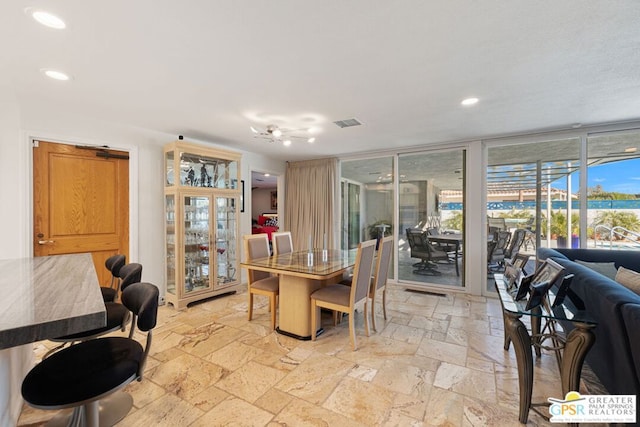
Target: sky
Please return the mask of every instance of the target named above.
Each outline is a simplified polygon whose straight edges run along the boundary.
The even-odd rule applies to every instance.
[[[640,158],[638,158],[601,165],[595,166],[588,168],[588,187],[590,188],[600,184],[605,192],[617,192],[635,194],[640,194]],[[579,189],[579,172],[571,174],[571,187],[574,193],[577,193]],[[563,178],[552,183],[552,187],[562,189],[566,189],[566,179]]]

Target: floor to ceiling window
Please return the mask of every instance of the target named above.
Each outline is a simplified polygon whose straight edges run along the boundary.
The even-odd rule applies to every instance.
[[[579,247],[579,222],[580,144],[580,138],[567,138],[518,144],[491,145],[488,150],[487,183],[487,269],[488,273],[487,290],[493,291],[493,274],[504,271],[505,260],[521,253],[531,255],[531,263],[535,262],[535,251],[537,247]]]
[[[587,207],[587,248],[626,249],[640,249],[640,131],[634,130],[625,132],[611,132],[589,135],[587,141],[588,158]]]
[[[351,160],[345,160],[341,162],[341,227],[341,248],[346,249],[354,249],[362,241],[392,235],[394,228],[394,165],[392,156],[378,158]],[[392,267],[389,274],[392,275]]]
[[[400,282],[420,284],[424,283],[438,287],[464,287],[464,228],[465,150],[459,149],[444,151],[427,151],[401,154],[398,158],[399,190],[398,271],[398,278]]]

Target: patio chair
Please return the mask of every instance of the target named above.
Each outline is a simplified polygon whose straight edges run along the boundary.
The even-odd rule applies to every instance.
[[[407,228],[406,235],[410,248],[410,252],[411,258],[419,258],[422,260],[418,263],[412,265],[417,268],[413,271],[414,274],[427,275],[441,275],[442,273],[437,270],[437,261],[449,261],[449,257],[448,253],[437,248],[429,242],[428,236],[426,232],[419,229],[415,229]]]
[[[493,242],[494,240],[495,245],[491,253],[489,260],[489,269],[493,271],[499,271],[504,267],[505,254],[511,238],[511,233],[508,231],[499,231],[494,234]]]
[[[508,246],[504,253],[506,259],[512,260],[518,253],[524,242],[527,233],[527,229],[516,229],[513,234],[511,238]]]

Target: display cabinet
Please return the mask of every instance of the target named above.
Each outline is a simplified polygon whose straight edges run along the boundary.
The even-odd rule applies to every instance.
[[[239,185],[240,154],[213,149],[180,141],[176,141],[165,146],[165,213],[167,302],[180,309],[192,302],[213,296],[236,291],[240,283],[239,258],[239,206],[240,190]]]

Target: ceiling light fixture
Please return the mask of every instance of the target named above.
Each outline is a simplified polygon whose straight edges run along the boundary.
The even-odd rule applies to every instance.
[[[629,148],[625,148],[624,152],[627,153],[633,153],[637,151],[637,148],[635,147],[627,147]]]
[[[66,28],[65,22],[57,16],[45,11],[29,8],[27,8],[27,12],[39,23],[50,28],[57,29],[62,29]]]
[[[267,140],[270,142],[279,142],[286,146],[290,146],[293,139],[303,139],[310,143],[315,142],[316,138],[315,136],[309,136],[307,134],[318,132],[319,128],[313,128],[291,129],[286,128],[282,129],[275,125],[267,125],[263,131],[254,126],[250,126],[251,131],[254,133],[254,138],[262,138]],[[297,132],[305,132],[307,135],[296,135]]]
[[[465,106],[469,106],[474,105],[477,103],[478,103],[479,99],[475,97],[465,98],[461,103],[461,105]]]
[[[63,81],[67,81],[71,79],[71,77],[67,74],[60,71],[49,69],[42,69],[44,70],[40,70],[48,77],[56,80]]]

